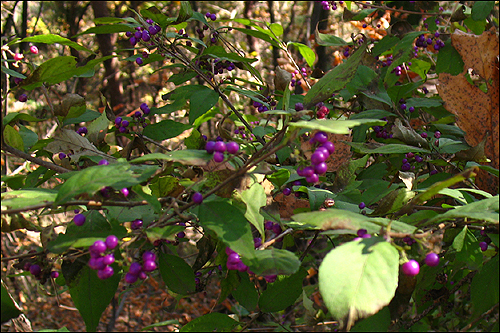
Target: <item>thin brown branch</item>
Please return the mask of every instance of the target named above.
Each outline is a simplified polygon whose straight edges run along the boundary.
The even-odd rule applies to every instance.
[[[34,163],[47,168],[55,171],[59,173],[64,173],[72,171],[73,170],[70,170],[50,162],[45,161],[39,158],[31,156],[31,155],[23,152],[17,149],[6,144],[3,144],[1,149],[23,159],[28,160]]]
[[[365,6],[369,6],[369,7],[395,12],[410,14],[424,15],[427,16],[451,16],[451,14],[447,13],[428,13],[418,12],[392,8],[385,5],[380,5],[370,4],[364,3],[360,1],[353,1],[353,3],[354,3],[361,7]]]

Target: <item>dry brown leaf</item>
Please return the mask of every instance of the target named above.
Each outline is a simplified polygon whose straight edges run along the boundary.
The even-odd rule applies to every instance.
[[[279,213],[281,219],[289,220],[294,213],[294,210],[300,208],[310,208],[309,201],[306,199],[299,199],[293,195],[286,196],[282,193],[278,193],[274,199],[274,204],[277,206]]]
[[[452,44],[460,54],[464,62],[464,71],[455,77],[447,73],[440,73],[437,88],[439,94],[445,103],[444,107],[457,116],[457,125],[466,132],[465,138],[468,144],[474,147],[478,145],[488,130],[491,134],[486,143],[485,152],[486,156],[492,161],[490,165],[495,168],[499,169],[499,69],[498,65],[499,47],[497,32],[492,28],[479,36],[462,32],[458,28],[452,35]],[[478,187],[493,194],[498,194],[498,178],[481,170],[476,178]],[[487,83],[487,94],[475,86],[469,83],[465,75],[470,69]]]

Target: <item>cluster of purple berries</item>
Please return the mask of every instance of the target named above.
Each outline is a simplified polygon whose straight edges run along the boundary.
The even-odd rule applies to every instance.
[[[114,235],[109,235],[105,241],[99,240],[95,241],[94,244],[89,247],[90,259],[88,263],[89,267],[94,270],[97,270],[97,274],[98,278],[103,280],[109,278],[114,275],[114,271],[111,266],[115,261],[114,255],[110,251],[116,248],[118,244],[118,238]]]
[[[256,108],[259,113],[265,112],[269,110],[268,106],[267,106],[262,103],[257,101],[253,101],[252,105]],[[272,107],[275,107],[276,105],[276,101],[272,100],[273,101],[269,101],[269,105]]]
[[[132,230],[137,230],[142,228],[143,226],[143,221],[140,219],[136,219],[132,221],[130,226]]]
[[[424,34],[418,36],[415,42],[414,51],[414,56],[417,57],[417,53],[420,47],[421,48],[426,48],[434,43],[434,47],[433,45],[434,50],[438,51],[445,46],[444,42],[438,37],[440,36],[439,32],[435,32],[433,37],[428,37],[426,38]]]
[[[226,247],[225,251],[228,257],[226,263],[228,270],[236,270],[240,272],[247,272],[250,274],[254,274],[242,261],[240,255],[229,247]],[[268,275],[264,277],[267,283],[271,283],[275,281],[278,275]],[[255,248],[259,247],[262,243],[262,240],[258,237],[254,238],[254,242]]]
[[[265,220],[264,225],[265,230],[271,231],[275,234],[273,235],[278,235],[281,233],[282,229],[279,223],[278,222],[266,221]],[[261,245],[260,243],[259,246]],[[257,245],[256,247],[258,247]]]
[[[252,133],[251,133],[248,135],[247,135],[245,126],[239,126],[238,128],[234,130],[234,134],[240,135],[239,136],[243,139],[254,139],[255,137],[256,136]],[[259,125],[259,121],[255,121],[248,123],[253,127]]]
[[[293,87],[297,86],[301,86],[301,82],[300,78],[302,77],[303,78],[307,77],[307,69],[303,67],[301,69],[300,76],[298,70],[296,70],[292,73],[291,86]]]
[[[213,160],[218,163],[224,161],[224,153],[226,152],[233,155],[238,153],[239,148],[239,144],[232,141],[225,143],[221,140],[214,141],[207,141],[206,146],[205,144],[205,149],[209,154],[213,154]]]
[[[325,119],[328,114],[329,114],[330,110],[321,102],[316,105],[316,110],[317,108],[316,115],[317,119]],[[297,109],[296,107],[296,111],[298,111]],[[302,107],[303,109],[303,106]]]
[[[37,280],[41,280],[42,278],[42,267],[38,264],[34,264],[30,262],[26,262],[24,265],[23,270],[25,271],[29,271]],[[59,272],[55,271],[51,271],[50,276],[54,279],[58,277],[59,276]]]
[[[402,165],[401,170],[404,171],[408,171],[412,169],[415,169],[415,166],[412,166],[410,163],[413,158],[415,161],[415,162],[419,163],[423,162],[423,158],[422,157],[411,152],[405,154],[405,158],[403,159],[402,160]]]
[[[145,251],[142,256],[142,265],[138,262],[133,262],[130,266],[128,271],[125,276],[125,282],[130,283],[130,284],[135,283],[138,279],[145,280],[147,276],[146,272],[150,272],[154,271],[157,267],[156,260],[156,254],[150,251]]]
[[[380,60],[380,57],[378,56],[377,55],[375,59],[379,62],[380,62],[381,66],[384,67],[390,66],[392,64],[393,58],[392,54],[390,55],[389,55],[384,58],[386,60]]]
[[[161,27],[159,25],[155,24],[153,20],[147,18],[146,22],[149,26],[146,28],[140,26],[135,28],[136,29],[135,33],[133,33],[129,31],[126,32],[126,36],[130,38],[130,42],[132,46],[134,46],[143,39],[144,42],[148,42],[152,39],[150,38],[155,35],[161,31]]]
[[[322,8],[325,10],[331,10],[329,9],[336,10],[338,9],[336,1],[321,1]],[[342,5],[343,3],[343,1],[339,1],[339,5]]]
[[[226,70],[230,72],[236,68],[236,67],[234,63],[230,61],[225,60],[221,60],[216,58],[212,61],[207,60],[209,59],[196,60],[195,64],[201,68],[201,69],[205,70],[210,77],[213,77],[213,75],[223,74],[225,69]]]
[[[310,158],[312,165],[304,168],[298,168],[297,173],[299,176],[304,177],[308,183],[315,183],[319,181],[319,175],[326,174],[328,167],[325,161],[327,160],[330,155],[334,153],[335,147],[332,142],[328,141],[328,137],[325,132],[319,131],[311,138],[309,142],[313,145],[318,145],[314,152]]]
[[[352,240],[356,241],[365,238],[371,238],[372,236],[372,235],[368,233],[366,229],[358,229],[356,235],[357,233],[357,237]]]
[[[217,19],[216,14],[215,14],[208,12],[205,15],[205,17],[208,19],[212,19],[210,20],[215,21]]]
[[[289,196],[292,192],[292,189],[289,187],[285,187],[282,192],[285,196]],[[292,186],[301,186],[302,184],[300,180],[297,180],[292,183]],[[300,192],[295,192],[295,196],[298,197],[300,196]]]

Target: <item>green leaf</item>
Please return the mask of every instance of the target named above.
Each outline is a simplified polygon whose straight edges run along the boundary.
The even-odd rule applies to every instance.
[[[297,48],[302,56],[306,61],[308,65],[312,68],[316,59],[316,55],[314,51],[306,45],[296,42],[289,42],[288,45],[291,45]]]
[[[166,154],[160,153],[154,153],[145,155],[137,158],[130,161],[130,163],[141,163],[146,161],[157,160],[165,160],[174,162],[178,162],[187,165],[204,165],[213,158],[213,154],[209,154],[204,150],[198,150],[186,149],[184,150],[179,150],[170,152]]]
[[[377,208],[373,212],[368,215],[372,216],[384,216],[392,213],[397,211],[405,205],[414,197],[416,193],[405,188],[396,189],[392,191],[381,200]]]
[[[181,258],[179,256],[171,255],[161,252],[159,252],[159,270],[163,280],[170,290],[181,295],[186,295],[195,291],[196,287],[194,273],[191,267]]]
[[[4,323],[10,320],[10,319],[18,317],[22,312],[16,306],[12,297],[5,287],[3,282],[2,280],[1,289],[1,309],[2,307],[1,316],[1,322]]]
[[[313,187],[308,187],[307,190],[310,206],[312,211],[318,210],[323,204],[326,198],[335,198],[336,195],[334,194],[330,191],[325,189],[321,189]]]
[[[495,1],[476,1],[472,7],[471,18],[476,21],[481,21],[486,19],[493,9],[495,5]]]
[[[205,86],[197,86],[200,88],[195,93],[191,95],[190,100],[189,123],[192,124],[194,123],[196,119],[202,116],[214,106],[216,105],[219,99],[219,94],[215,91]]]
[[[437,216],[427,221],[425,225],[436,224],[442,221],[450,220],[451,222],[457,218],[465,218],[489,222],[495,224],[499,224],[499,215],[498,211],[499,203],[499,197],[497,194],[496,196],[471,203],[451,210]]]
[[[167,81],[167,82],[171,82],[175,84],[175,85],[179,85],[193,78],[197,75],[197,73],[193,71],[182,71],[182,72],[175,74],[172,75]]]
[[[145,181],[157,170],[157,166],[133,166],[126,162],[119,162],[106,165],[101,165],[89,167],[83,170],[69,173],[70,178],[59,188],[59,192],[55,200],[55,204],[61,204],[70,200],[83,193],[87,193],[88,195],[92,195],[104,187],[111,186],[117,190],[139,184]]]
[[[243,201],[246,205],[246,209],[245,216],[250,223],[255,227],[260,234],[263,239],[265,238],[264,221],[264,217],[260,213],[260,208],[266,205],[266,195],[263,187],[259,182],[255,182],[251,187],[241,192],[241,197]]]
[[[180,3],[181,5],[179,14],[174,24],[178,24],[187,20],[192,17],[193,13],[193,10],[191,6],[189,1],[180,1]]]
[[[43,35],[38,35],[24,38],[21,42],[34,43],[54,44],[56,43],[74,48],[76,50],[80,51],[84,51],[94,53],[94,52],[69,39],[63,37],[58,35],[52,34],[45,34]],[[133,27],[132,29],[131,31],[133,31]]]
[[[420,59],[413,59],[410,68],[410,70],[416,73],[417,74],[425,81],[427,80],[427,74],[431,67],[431,63]]]
[[[464,69],[464,63],[461,56],[458,52],[453,46],[450,39],[445,42],[445,46],[439,50],[436,63],[436,74],[444,73],[448,73],[455,76],[461,73]]]
[[[283,310],[289,306],[293,305],[302,293],[302,286],[303,280],[307,275],[306,269],[301,269],[291,276],[279,276],[277,280],[274,283],[268,284],[267,288],[261,295],[259,299],[259,309],[263,312],[277,312]]]
[[[287,169],[282,168],[284,169],[279,169],[273,173],[269,175],[265,176],[269,181],[273,183],[273,184],[276,188],[280,188],[287,182],[290,177],[290,171]]]
[[[478,317],[487,311],[499,302],[499,257],[496,255],[483,265],[480,271],[473,277],[471,284],[471,298],[473,309],[473,315],[471,319],[477,318]]]
[[[64,119],[63,123],[63,127],[67,125],[75,124],[83,122],[89,122],[100,117],[102,114],[99,112],[87,109],[86,110],[83,114],[76,118],[70,118]]]
[[[183,231],[186,227],[179,225],[167,225],[169,226],[159,227],[155,227],[146,229],[146,234],[148,238],[148,240],[152,243],[157,240],[164,239],[174,241],[175,235],[179,232]]]
[[[26,76],[22,74],[8,68],[3,66],[0,66],[2,72],[9,75],[13,77],[24,79],[26,78]]]
[[[321,264],[318,275],[320,292],[324,301],[332,316],[340,321],[348,331],[356,320],[368,317],[376,313],[388,304],[394,296],[398,283],[399,259],[398,251],[389,243],[382,238],[372,237],[372,238],[349,242],[337,247],[328,253]]]
[[[28,152],[38,141],[38,135],[24,126],[22,125],[18,125],[19,129],[19,135],[21,136],[24,146],[25,150],[23,151]]]
[[[277,36],[281,36],[282,35],[284,31],[282,26],[278,23],[272,23],[269,25],[269,29]]]
[[[474,235],[466,225],[459,234],[455,238],[451,247],[457,251],[455,259],[455,264],[462,262],[466,264],[468,269],[477,270],[482,262],[483,256],[479,246],[479,242]]]
[[[253,238],[250,225],[241,211],[226,201],[219,200],[206,202],[199,206],[198,217],[202,226],[211,230],[228,246],[243,258],[250,260],[255,258],[255,254]]]
[[[160,10],[156,7],[152,6],[145,9],[140,10],[142,17],[151,19],[163,28],[171,24],[173,24],[176,19],[172,17],[167,17],[166,15],[162,14]]]
[[[203,51],[203,55],[209,55],[220,59],[234,62],[238,62],[249,63],[257,61],[257,59],[241,57],[241,56],[234,52],[227,52],[222,46],[214,45],[209,47]]]
[[[356,73],[357,69],[365,55],[367,44],[365,41],[344,63],[337,66],[328,72],[309,90],[304,98],[304,105],[305,109],[309,109],[317,103],[325,100],[331,97],[333,93],[340,91],[350,82]]]
[[[355,231],[359,229],[365,229],[372,234],[380,232],[380,227],[389,225],[391,222],[391,230],[393,231],[405,233],[413,233],[416,229],[415,227],[395,220],[392,220],[384,218],[377,218],[371,217],[341,209],[330,208],[323,211],[319,211],[300,213],[292,216],[292,220],[296,222],[286,223],[292,227],[316,228],[324,230],[334,229],[342,229]]]
[[[79,311],[86,325],[86,331],[96,331],[101,315],[110,303],[116,292],[122,275],[118,273],[118,264],[112,264],[115,271],[113,276],[105,280],[98,279],[96,272],[86,265],[78,272],[76,278],[70,279],[65,275],[71,298],[75,306]]]
[[[373,109],[375,110],[365,110],[356,114],[351,115],[349,118],[350,120],[361,119],[380,119],[384,117],[387,117],[395,115],[394,114],[388,111],[377,109]]]
[[[316,29],[316,41],[319,45],[324,46],[332,46],[336,47],[343,46],[347,45],[347,42],[346,42],[341,38],[334,35],[330,35],[321,33]]]
[[[12,125],[8,125],[4,127],[3,136],[6,143],[12,147],[21,151],[24,151],[24,143],[22,138],[18,131],[11,126]]]
[[[154,140],[161,141],[176,137],[192,127],[191,125],[178,122],[168,119],[166,119],[154,124],[149,125],[143,130],[143,134],[148,137]]]
[[[486,20],[484,20],[476,21],[469,17],[470,18],[465,19],[464,22],[464,23],[467,27],[469,29],[475,34],[477,35],[481,35],[485,30],[486,24],[487,23]]]
[[[354,327],[351,330],[351,332],[387,332],[391,323],[391,319],[389,307],[387,306],[375,314],[356,323]]]
[[[412,92],[422,85],[423,82],[420,79],[420,81],[408,83],[402,85],[389,87],[387,90],[387,93],[391,99],[394,103],[398,103],[398,102],[401,98],[405,98],[412,94]]]
[[[426,149],[421,148],[407,145],[399,144],[388,144],[372,145],[364,143],[350,142],[344,142],[354,148],[357,151],[364,154],[396,154],[412,152],[430,153],[430,151]]]
[[[180,329],[180,332],[228,332],[239,323],[227,315],[217,312],[213,312],[194,319],[185,325]]]
[[[336,134],[350,134],[350,128],[362,125],[375,126],[382,126],[386,124],[386,122],[382,120],[374,119],[365,119],[347,120],[325,119],[316,119],[308,121],[299,121],[288,124],[293,127],[306,128],[313,130],[318,130]]]
[[[373,56],[379,56],[384,52],[390,49],[396,45],[400,40],[398,37],[390,35],[386,35],[386,36],[376,43],[373,48],[372,51]]]
[[[442,100],[427,98],[409,98],[405,101],[408,107],[412,106],[416,108],[420,107],[425,108],[427,108],[438,107],[442,105]]]
[[[270,248],[265,250],[255,251],[255,259],[248,259],[244,257],[242,259],[245,264],[249,266],[249,269],[258,275],[288,275],[296,273],[301,264],[296,255],[289,251],[281,249],[274,248]]]
[[[232,293],[232,294],[236,301],[237,301],[251,313],[256,308],[259,296],[256,290],[255,285],[251,282],[249,278],[248,273],[243,273],[239,272],[240,279],[240,283],[238,287]]]
[[[265,41],[278,48],[280,47],[278,43],[272,38],[267,34],[263,32],[255,30],[242,28],[232,28],[235,30],[242,32],[246,34],[260,39]]]

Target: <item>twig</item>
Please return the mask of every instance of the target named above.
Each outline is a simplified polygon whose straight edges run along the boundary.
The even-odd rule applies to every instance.
[[[499,303],[496,303],[494,306],[477,318],[460,330],[460,332],[465,332],[469,331],[472,326],[479,321],[484,319],[484,317],[490,314],[494,311],[499,307]]]
[[[34,163],[55,171],[59,173],[64,173],[72,171],[63,167],[62,167],[50,162],[47,162],[39,158],[31,156],[31,155],[23,152],[17,149],[6,144],[5,143],[2,147],[3,150],[8,152],[23,159],[28,160]]]
[[[369,6],[369,7],[381,9],[389,11],[404,13],[409,14],[413,14],[431,16],[451,16],[451,14],[447,13],[427,13],[411,11],[400,9],[391,8],[385,5],[381,5],[369,4],[358,1],[353,1],[353,3],[354,3],[361,7],[365,6]]]

